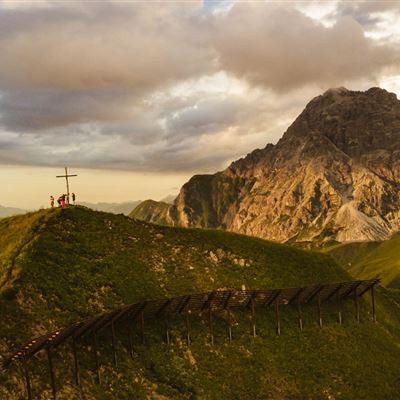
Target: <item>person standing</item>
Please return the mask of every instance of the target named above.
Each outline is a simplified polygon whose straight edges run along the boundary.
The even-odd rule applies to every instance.
[[[55,200],[53,196],[51,194],[50,199],[51,208],[54,208],[54,202]]]
[[[72,197],[73,205],[75,205],[76,196],[75,193],[72,193]]]

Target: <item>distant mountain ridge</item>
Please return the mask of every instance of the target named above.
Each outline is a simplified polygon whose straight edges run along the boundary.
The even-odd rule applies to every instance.
[[[276,145],[269,144],[263,149],[255,150],[244,158],[234,162],[225,170],[212,175],[195,175],[182,188],[173,205],[169,208],[165,220],[171,225],[188,227],[219,228],[283,242],[290,241],[300,242],[333,240],[343,242],[352,241],[383,240],[400,229],[400,102],[394,94],[379,88],[372,88],[364,92],[340,88],[329,90],[313,99],[289,128]]]
[[[100,211],[107,212],[115,214],[122,214],[127,215],[141,203],[141,199],[137,201],[134,201],[118,203],[114,203],[100,202],[96,203],[82,202],[77,203],[81,205],[89,208],[96,211]]]
[[[7,207],[0,205],[0,218],[16,215],[21,214],[23,214],[27,212],[27,210],[25,210],[13,207]]]
[[[99,203],[78,202],[78,204],[89,208],[96,211],[100,211],[107,212],[115,214],[123,214],[127,216],[131,214],[138,206],[143,204],[142,208],[147,209],[148,204],[148,200],[145,201],[139,200],[135,201],[132,201],[117,203],[97,202]],[[176,196],[169,195],[160,200],[160,203],[168,204],[168,205],[172,204]],[[141,217],[137,219],[142,219]]]

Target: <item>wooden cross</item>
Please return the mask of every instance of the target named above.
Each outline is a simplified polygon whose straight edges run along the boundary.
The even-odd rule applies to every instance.
[[[78,175],[70,175],[69,176],[67,167],[65,167],[65,175],[55,176],[58,178],[64,178],[66,179],[67,195],[67,202],[69,205],[69,198],[70,194],[69,189],[69,183],[68,178],[71,177],[75,177]]]

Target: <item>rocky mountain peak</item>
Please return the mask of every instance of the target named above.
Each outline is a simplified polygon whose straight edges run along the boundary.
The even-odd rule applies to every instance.
[[[372,88],[366,91],[351,91],[342,87],[328,90],[323,94],[310,101],[304,110],[289,128],[283,137],[282,141],[304,138],[311,136],[320,136],[328,140],[339,149],[350,157],[358,157],[379,149],[388,150],[393,149],[393,145],[400,146],[400,103],[395,94],[379,88]]]
[[[334,88],[311,100],[276,145],[268,145],[231,164],[226,170],[213,175],[194,176],[183,187],[179,195],[167,213],[166,223],[184,226],[220,228],[279,241],[352,241],[384,239],[400,229],[400,102],[394,94],[379,88],[372,88],[366,91],[353,91],[343,88]]]

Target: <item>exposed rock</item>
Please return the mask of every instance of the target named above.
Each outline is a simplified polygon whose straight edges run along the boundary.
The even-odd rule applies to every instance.
[[[302,241],[321,240],[355,241],[384,239],[400,228],[400,102],[395,95],[379,88],[372,88],[365,92],[350,91],[344,88],[329,90],[312,100],[276,145],[269,144],[263,149],[255,150],[244,158],[232,163],[225,171],[210,175],[195,175],[183,186],[173,206],[169,207],[165,220],[170,224],[184,227],[220,228],[279,241]]]

